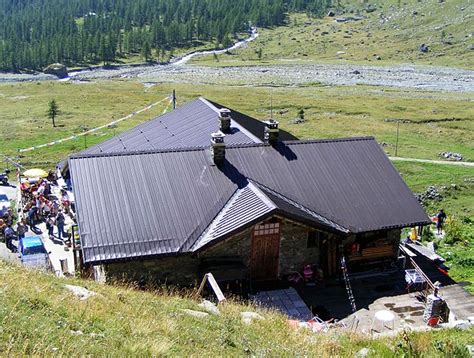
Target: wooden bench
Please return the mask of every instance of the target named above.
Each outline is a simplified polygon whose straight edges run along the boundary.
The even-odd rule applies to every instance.
[[[349,256],[349,261],[355,261],[373,259],[389,257],[395,256],[395,251],[393,246],[391,245],[385,245],[387,246],[371,247],[363,249],[362,250],[361,255],[353,256]]]

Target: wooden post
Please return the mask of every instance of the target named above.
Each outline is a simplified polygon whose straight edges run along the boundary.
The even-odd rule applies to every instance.
[[[400,121],[398,118],[397,123],[397,128],[396,141],[395,156],[398,156],[398,150],[399,134],[399,129]]]
[[[205,286],[206,282],[210,282],[209,283],[215,294],[219,302],[219,303],[225,300],[225,297],[222,292],[212,273],[206,273],[204,276],[200,286],[198,290],[198,294],[201,294]]]
[[[176,93],[175,89],[173,89],[172,100],[173,106],[173,110],[176,109]]]

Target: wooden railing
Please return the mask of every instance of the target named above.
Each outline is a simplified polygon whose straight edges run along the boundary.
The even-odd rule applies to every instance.
[[[425,281],[426,285],[424,285],[424,289],[421,291],[424,298],[425,298],[435,290],[435,286],[431,280],[428,277],[415,262],[413,258],[409,257],[409,260],[414,269],[422,276]]]

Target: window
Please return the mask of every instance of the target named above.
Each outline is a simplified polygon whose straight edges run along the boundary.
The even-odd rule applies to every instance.
[[[319,246],[319,242],[322,240],[328,239],[326,238],[328,237],[327,233],[322,232],[318,231],[310,231],[309,233],[308,231],[307,248],[315,248]]]
[[[279,234],[280,232],[280,225],[279,221],[274,223],[268,223],[257,225],[255,226],[254,230],[254,234],[255,236],[266,235]]]

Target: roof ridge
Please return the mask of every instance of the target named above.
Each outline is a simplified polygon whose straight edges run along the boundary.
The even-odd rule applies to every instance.
[[[308,139],[292,140],[281,142],[288,145],[310,144],[321,143],[342,142],[364,141],[375,140],[375,136],[361,136],[359,137],[350,137],[332,138],[312,139]]]
[[[191,246],[191,251],[195,251],[210,243],[223,237],[230,232],[214,236],[208,236],[213,235],[220,230],[218,230],[219,226],[236,204],[239,202],[246,191],[251,191],[257,198],[257,199],[267,207],[267,211],[265,213],[261,213],[252,219],[255,220],[264,216],[278,208],[278,207],[252,180],[248,180],[247,185],[242,188],[238,188],[224,205],[222,209],[212,220],[202,233]],[[248,221],[240,224],[245,226],[250,222]]]
[[[99,157],[105,157],[128,156],[147,154],[173,153],[178,152],[189,152],[206,150],[209,146],[191,146],[189,147],[182,147],[162,149],[155,149],[120,152],[92,153],[77,153],[70,156],[69,159],[79,159]],[[303,140],[285,141],[279,143],[290,146],[297,145],[302,145],[324,143],[352,142],[363,141],[373,141],[376,139],[372,136],[365,137],[350,137],[344,138]],[[271,147],[271,145],[267,143],[243,143],[239,144],[230,144],[226,145],[226,150],[230,150],[242,148],[263,147]]]
[[[310,209],[298,202],[290,198],[285,195],[274,190],[262,184],[251,179],[249,179],[258,187],[263,191],[267,191],[271,194],[276,196],[293,206],[308,212],[313,216],[315,216],[323,222],[328,222],[332,225],[329,225],[335,227],[340,231],[349,233],[350,231],[348,228],[335,221],[333,218],[329,218]]]
[[[208,100],[202,96],[201,96],[196,100],[199,100],[205,104],[211,109],[217,113],[218,114],[220,113],[219,109],[215,106]]]

